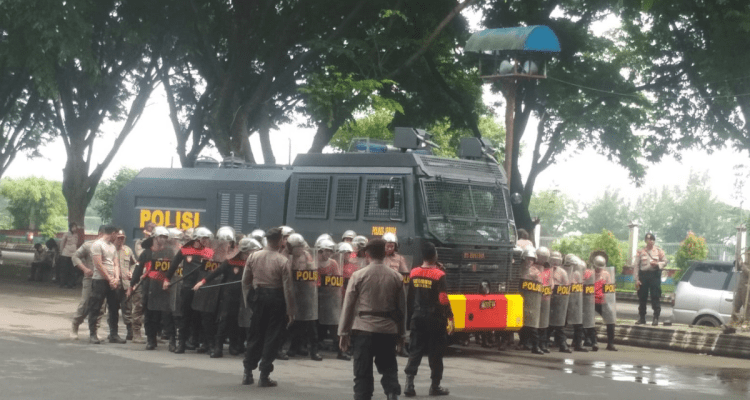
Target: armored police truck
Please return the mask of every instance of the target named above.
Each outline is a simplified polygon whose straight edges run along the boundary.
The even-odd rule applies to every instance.
[[[447,276],[448,289],[457,331],[518,330],[522,325],[522,299],[517,293],[520,266],[514,259],[516,233],[505,174],[498,165],[483,154],[484,144],[477,139],[462,140],[461,160],[434,156],[425,151],[429,133],[413,128],[396,128],[394,147],[375,145],[353,146],[364,153],[299,154],[291,166],[272,166],[256,165],[238,168],[220,168],[144,169],[119,193],[114,212],[114,222],[129,233],[128,238],[139,238],[146,222],[186,229],[205,226],[214,231],[222,226],[233,226],[238,233],[288,224],[310,242],[325,232],[338,239],[348,229],[373,239],[391,231],[398,236],[400,254],[410,255],[414,265],[421,264],[420,248],[423,241],[434,242]]]

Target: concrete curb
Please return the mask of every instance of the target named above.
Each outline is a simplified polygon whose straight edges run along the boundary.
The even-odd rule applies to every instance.
[[[750,335],[744,333],[736,334],[725,334],[717,328],[702,329],[676,326],[677,327],[655,327],[639,325],[618,325],[615,332],[615,343],[630,346],[668,350],[727,357],[750,359]],[[606,325],[597,325],[597,332],[600,343],[606,343]]]
[[[617,301],[632,302],[638,302],[638,297],[636,293],[624,292],[617,292],[616,297]],[[661,299],[661,303],[671,305],[672,303],[673,293],[667,294],[662,294]],[[650,298],[649,303],[650,305]]]

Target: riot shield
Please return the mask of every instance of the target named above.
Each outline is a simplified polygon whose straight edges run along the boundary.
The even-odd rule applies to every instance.
[[[570,292],[568,304],[566,321],[568,325],[577,325],[582,324],[582,310],[583,284],[582,276],[579,265],[576,262],[571,264],[568,264],[564,267],[569,276],[570,286]]]
[[[582,273],[583,287],[582,304],[581,308],[582,312],[582,323],[584,328],[594,328],[595,324],[595,317],[596,313],[595,308],[595,275],[593,269],[585,269]]]
[[[232,241],[221,239],[212,239],[211,246],[213,253],[212,259],[205,261],[202,267],[197,270],[197,281],[208,278],[206,277],[219,268],[228,258],[234,252],[232,248]],[[194,293],[191,306],[194,311],[213,313],[217,312],[221,287],[212,287],[199,290]],[[221,283],[222,276],[218,276],[213,279],[206,282],[204,286],[211,286]],[[193,288],[185,288],[189,291]]]
[[[545,329],[549,327],[550,305],[551,307],[552,288],[551,269],[546,270],[540,265],[536,265],[540,270],[540,278],[542,286],[542,293],[540,307],[539,329]]]
[[[615,267],[606,267],[601,273],[599,279],[603,281],[603,288],[604,300],[602,304],[602,312],[601,314],[605,324],[616,324],[616,305],[615,272]]]
[[[568,275],[561,266],[554,267],[552,272],[554,285],[550,302],[550,306],[549,325],[557,327],[565,326],[565,324],[567,317],[567,311],[570,295],[570,287]]]
[[[539,277],[539,272],[535,265],[531,264],[527,265],[525,262],[521,269],[521,283],[520,291],[523,297],[523,309],[524,313],[523,320],[524,326],[538,329],[539,325],[542,291],[542,286]]]
[[[170,268],[171,262],[179,248],[178,243],[169,240],[163,248],[152,253],[151,268],[149,275],[158,276],[165,274]],[[164,291],[162,285],[164,280],[153,279],[148,286],[148,309],[152,311],[171,311],[170,298],[171,294],[170,291]],[[173,279],[178,279],[179,267],[177,271],[174,275]]]
[[[344,282],[343,273],[343,267],[339,262],[340,256],[338,257],[333,254],[333,250],[323,245],[318,241],[315,260],[320,283],[318,290],[318,320],[320,325],[338,325],[343,299],[343,294],[342,290]]]
[[[296,302],[296,312],[295,319],[298,321],[310,321],[318,319],[318,272],[316,268],[315,258],[306,250],[301,246],[294,248],[290,257],[292,268],[292,276],[294,291]]]

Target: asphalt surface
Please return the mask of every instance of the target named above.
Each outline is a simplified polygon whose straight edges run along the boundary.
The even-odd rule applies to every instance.
[[[240,356],[215,359],[193,353],[178,355],[168,352],[164,343],[155,351],[146,351],[140,343],[88,345],[86,325],[81,326],[80,341],[68,339],[69,318],[77,303],[79,292],[57,288],[51,285],[1,279],[0,287],[0,399],[139,399],[352,399],[352,363],[333,359],[335,353],[325,352],[322,363],[300,358],[275,363],[276,369],[272,375],[281,385],[277,388],[263,388],[239,385],[242,369]],[[667,399],[746,398],[750,389],[750,361],[622,346],[618,352],[558,353],[536,356],[526,352],[484,349],[473,344],[468,347],[451,347],[445,361],[446,370],[443,385],[451,390],[449,398],[472,399],[522,398],[531,399],[558,397],[630,399]],[[425,359],[417,380],[418,398],[426,398],[429,376]],[[375,398],[384,398],[376,377]],[[399,358],[399,369],[403,369],[406,359]],[[105,327],[99,336],[107,335]]]

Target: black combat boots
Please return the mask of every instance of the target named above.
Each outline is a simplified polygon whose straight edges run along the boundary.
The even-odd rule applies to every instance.
[[[440,380],[434,379],[432,381],[432,385],[430,386],[429,393],[430,396],[438,396],[449,395],[450,391],[440,386]]]
[[[218,336],[217,335],[214,346],[210,355],[210,358],[222,358],[223,356],[223,344],[224,340]]]
[[[415,376],[413,375],[407,375],[407,378],[405,386],[404,395],[407,397],[412,397],[416,396],[416,393],[414,383]]]
[[[241,384],[244,385],[250,385],[254,383],[254,380],[253,375],[251,370],[249,370],[245,369],[244,372]]]

